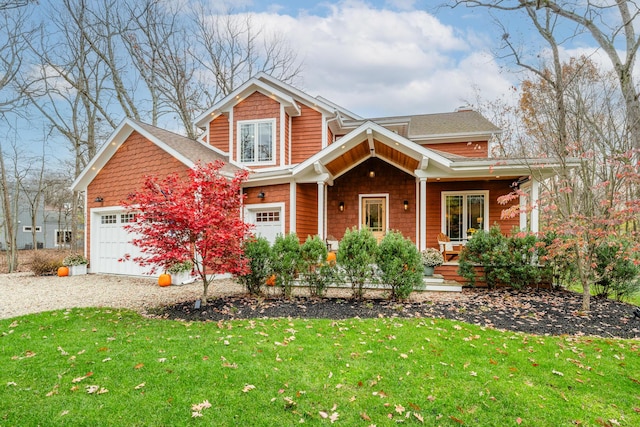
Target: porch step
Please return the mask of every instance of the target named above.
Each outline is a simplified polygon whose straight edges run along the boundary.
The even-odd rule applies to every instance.
[[[451,280],[446,280],[444,276],[440,274],[435,274],[432,276],[424,276],[423,281],[424,285],[416,290],[423,291],[453,292],[462,292],[462,286],[461,284]]]

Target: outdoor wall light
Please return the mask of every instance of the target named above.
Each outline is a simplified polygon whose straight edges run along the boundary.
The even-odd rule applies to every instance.
[[[344,206],[345,206],[343,201],[339,202],[339,211],[342,212],[344,211]]]
[[[370,178],[374,178],[375,176],[375,172],[374,170],[370,170],[368,175]]]
[[[264,199],[265,197],[265,193],[262,191],[258,193],[257,197],[260,199]]]
[[[404,200],[403,205],[405,211],[408,211],[409,205],[409,204],[408,200]]]
[[[103,202],[104,201],[103,197],[99,196],[95,198],[94,201],[94,202],[99,203]]]

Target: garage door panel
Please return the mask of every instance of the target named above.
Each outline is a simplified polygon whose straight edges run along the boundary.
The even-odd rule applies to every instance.
[[[141,249],[131,243],[134,236],[123,227],[132,219],[131,215],[121,211],[110,212],[95,212],[93,218],[94,229],[92,233],[91,266],[93,272],[99,273],[133,275],[150,275],[151,267],[141,267],[131,259],[142,255]],[[129,254],[129,260],[119,261]]]

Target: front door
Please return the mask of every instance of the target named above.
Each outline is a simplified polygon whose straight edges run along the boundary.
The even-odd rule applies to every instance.
[[[387,201],[386,197],[374,196],[363,196],[361,204],[361,227],[366,227],[370,229],[378,241],[379,242],[383,238],[387,231],[386,202]]]

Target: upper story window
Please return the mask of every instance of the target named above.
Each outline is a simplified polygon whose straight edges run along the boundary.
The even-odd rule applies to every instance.
[[[239,158],[241,163],[260,164],[275,164],[275,119],[265,119],[267,120],[245,121],[238,121],[238,142]]]

